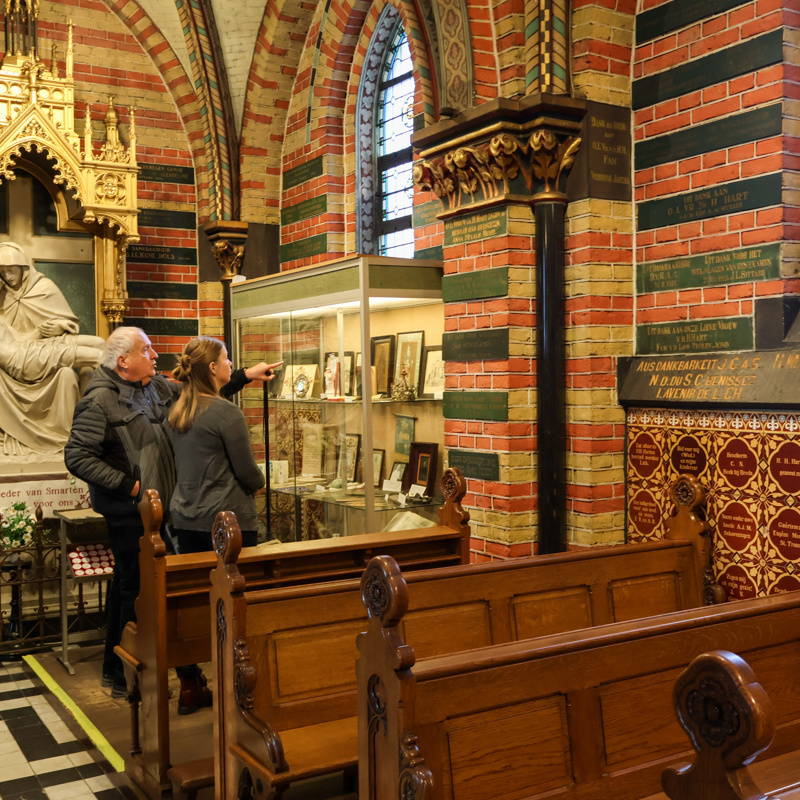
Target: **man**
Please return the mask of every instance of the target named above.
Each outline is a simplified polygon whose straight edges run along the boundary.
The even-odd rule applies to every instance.
[[[143,533],[138,504],[142,489],[158,489],[164,509],[168,509],[175,480],[175,470],[170,443],[162,424],[180,389],[180,384],[171,383],[156,373],[157,355],[144,331],[131,327],[120,327],[113,331],[105,345],[102,362],[75,409],[71,433],[64,451],[65,461],[70,472],[88,483],[93,509],[105,517],[115,561],[115,572],[108,598],[108,623],[103,669],[103,685],[112,687],[112,697],[122,697],[127,692],[121,662],[113,651],[127,622],[135,619],[135,603],[139,588],[139,540]],[[177,670],[181,681],[179,714],[193,713],[199,707],[211,705],[211,694],[199,669],[195,665]],[[236,370],[220,394],[229,398],[251,380],[265,381],[272,377],[271,365],[261,363],[245,370]]]

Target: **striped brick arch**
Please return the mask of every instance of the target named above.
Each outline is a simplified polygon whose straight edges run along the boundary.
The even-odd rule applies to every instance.
[[[158,70],[174,102],[187,136],[195,171],[197,191],[197,212],[200,220],[208,219],[213,211],[209,193],[213,183],[209,177],[208,156],[198,97],[193,89],[191,80],[183,68],[177,56],[152,20],[135,0],[104,0],[107,6],[131,32]]]
[[[285,2],[285,0],[268,0],[262,24],[258,34],[248,81],[244,109],[240,153],[241,159],[242,219],[278,223],[281,203],[281,174],[284,167],[284,143],[282,132],[287,131],[287,118],[298,73],[298,68],[316,9],[314,5]]]

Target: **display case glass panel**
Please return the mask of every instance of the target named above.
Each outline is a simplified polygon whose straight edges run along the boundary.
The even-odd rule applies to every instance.
[[[437,262],[361,256],[237,284],[232,289],[232,313],[237,364],[246,365],[260,360],[285,362],[261,399],[248,390],[245,401],[254,447],[268,478],[266,521],[270,537],[288,541],[421,527],[437,521],[438,479],[442,472],[444,367],[440,357],[444,319],[441,297],[442,266]]]

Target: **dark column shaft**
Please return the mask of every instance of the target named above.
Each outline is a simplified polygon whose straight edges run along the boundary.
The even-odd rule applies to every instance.
[[[228,351],[228,355],[232,357],[233,347],[232,329],[231,308],[231,280],[221,279],[223,290],[223,334],[224,342]]]
[[[565,412],[566,379],[565,358],[565,316],[564,223],[565,201],[546,199],[535,203],[536,255],[537,342],[538,498],[538,526],[539,554],[566,551],[566,526],[565,457],[566,435]]]

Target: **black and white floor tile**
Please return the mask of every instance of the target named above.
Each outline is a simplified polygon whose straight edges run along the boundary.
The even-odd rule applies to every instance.
[[[56,712],[46,691],[22,662],[0,662],[0,800],[113,800],[134,797],[128,791],[116,787],[112,779],[110,766],[94,759],[89,743],[78,738]]]

